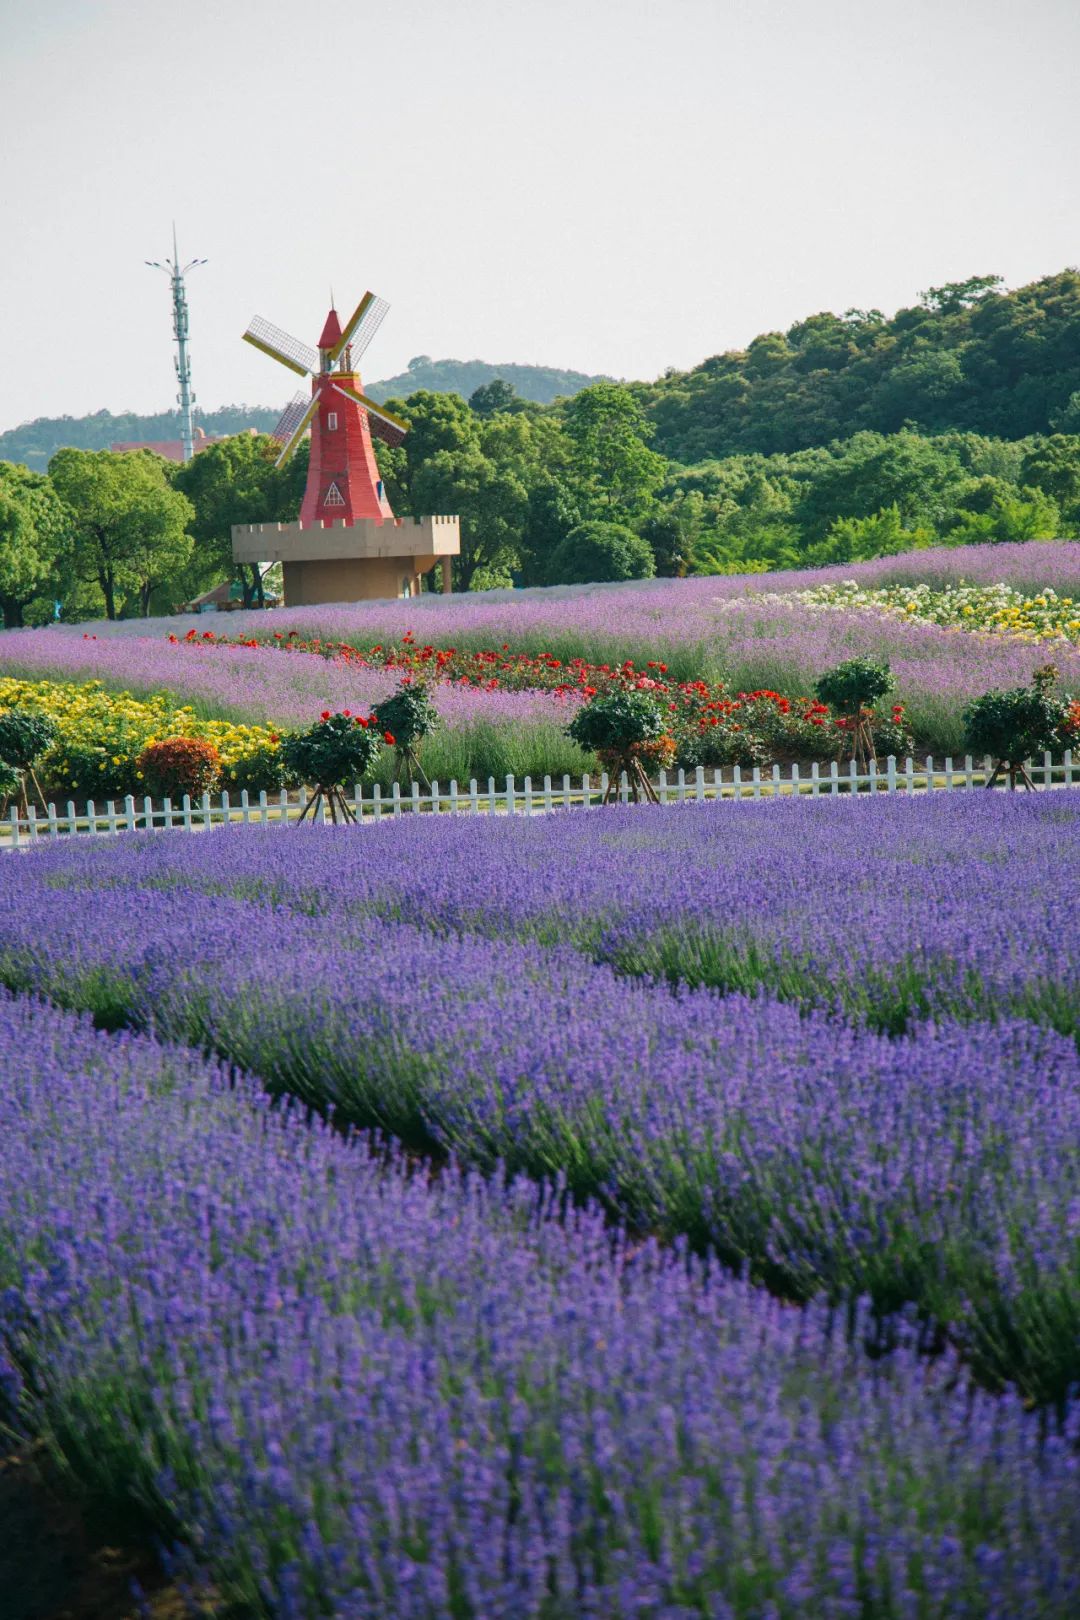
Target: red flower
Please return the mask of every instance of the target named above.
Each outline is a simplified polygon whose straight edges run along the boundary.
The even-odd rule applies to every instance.
[[[331,718],[331,711],[322,711],[320,716],[321,720],[326,721]]]
[[[387,731],[383,733],[384,741],[389,745],[393,746],[396,742],[394,736],[391,732]]]
[[[345,717],[351,717],[351,711],[347,708],[342,711],[342,712]]]

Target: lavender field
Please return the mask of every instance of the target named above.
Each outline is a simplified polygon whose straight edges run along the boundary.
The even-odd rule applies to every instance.
[[[1037,795],[609,809],[520,822],[411,820],[357,828],[231,828],[200,836],[140,835],[39,848],[4,862],[0,946],[0,1391],[16,1431],[47,1441],[76,1491],[126,1513],[174,1548],[171,1567],[238,1616],[733,1617],[1069,1617],[1080,1603],[1076,1495],[1080,1433],[1080,932],[1069,873],[1080,869],[1080,792]]]
[[[476,651],[496,647],[601,663],[662,661],[674,679],[719,682],[730,692],[770,689],[793,696],[809,693],[821,673],[852,655],[888,660],[919,747],[939,757],[963,755],[963,706],[993,687],[1026,684],[1044,652],[1023,639],[983,635],[939,624],[907,622],[862,608],[823,610],[791,593],[851,577],[866,586],[924,582],[937,586],[1002,582],[1033,593],[1047,587],[1080,601],[1080,541],[931,549],[865,564],[797,573],[638,582],[618,586],[561,588],[231,614],[217,621],[232,636],[269,636],[272,629],[364,648],[413,636]],[[68,680],[93,680],[138,694],[166,689],[204,715],[287,726],[308,723],[324,709],[361,708],[385,697],[395,684],[392,672],[340,659],[280,656],[273,648],[175,644],[190,627],[205,631],[206,619],[177,617],[5,633],[0,639],[0,672]],[[429,773],[442,779],[581,771],[587,762],[563,735],[577,698],[541,691],[490,691],[442,683],[434,691],[445,728],[431,742]],[[1080,645],[1061,643],[1051,649],[1065,690],[1080,695]]]

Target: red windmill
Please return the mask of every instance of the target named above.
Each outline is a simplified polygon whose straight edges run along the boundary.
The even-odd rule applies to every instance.
[[[253,318],[243,339],[299,375],[312,377],[311,396],[299,392],[286,408],[272,435],[283,447],[275,465],[281,466],[292,456],[310,426],[311,434],[310,467],[300,514],[301,524],[342,521],[349,526],[367,520],[380,524],[393,518],[374,453],[372,434],[393,446],[402,442],[408,423],[361,393],[357,365],[390,306],[368,290],[343,328],[333,307],[330,311],[315,349],[258,317]]]

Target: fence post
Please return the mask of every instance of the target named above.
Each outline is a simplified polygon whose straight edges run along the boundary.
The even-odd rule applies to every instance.
[[[227,790],[223,790],[221,796],[221,805],[223,824],[227,826],[230,821],[230,797]]]
[[[736,802],[740,801],[742,794],[742,775],[740,766],[737,763],[733,768],[732,782],[733,786],[733,796]]]
[[[608,775],[606,771],[602,771],[600,776],[599,787],[600,796],[602,801],[606,798],[609,785]]]
[[[497,812],[497,806],[498,796],[496,790],[495,780],[493,776],[489,776],[488,781],[488,807],[489,813],[494,814]]]
[[[203,825],[204,829],[208,829],[212,823],[212,816],[210,796],[208,792],[204,792],[201,798],[200,807]]]
[[[886,791],[890,794],[895,794],[897,790],[897,764],[895,756],[890,754],[887,758],[886,765]]]
[[[713,768],[713,795],[714,799],[721,799],[723,795],[722,791],[723,787],[723,772],[722,767],[718,766]]]
[[[761,796],[761,772],[760,767],[755,765],[752,769],[752,797],[758,800]]]
[[[953,764],[951,756],[946,756],[944,763],[945,787],[945,791],[952,791],[954,786],[953,779]]]
[[[67,803],[67,819],[69,833],[73,835],[77,833],[77,819],[74,801],[69,800]]]
[[[974,786],[973,773],[973,757],[969,754],[965,756],[964,769],[965,785],[969,790]]]
[[[553,809],[551,776],[545,773],[543,783],[544,809],[546,813],[550,813]]]
[[[868,778],[869,790],[871,794],[877,793],[877,784],[878,774],[876,757],[872,756],[868,763]]]
[[[793,762],[791,768],[791,777],[792,797],[796,798],[800,796],[801,791],[800,782],[800,774],[797,762]]]
[[[12,848],[18,848],[20,843],[19,821],[18,810],[17,806],[12,806],[10,812],[10,817],[12,840]]]
[[[402,811],[400,782],[395,780],[392,786],[392,813],[394,818],[400,818]]]
[[[813,761],[811,765],[811,796],[816,797],[820,796],[820,771],[818,761]]]
[[[452,816],[456,816],[459,810],[458,799],[458,785],[455,777],[449,785],[449,808]],[[548,781],[549,792],[550,794],[550,784],[549,779],[545,779]]]
[[[381,819],[383,807],[382,802],[382,791],[380,782],[376,782],[373,786],[372,803],[372,811],[374,819],[377,821]]]
[[[30,842],[36,844],[38,836],[37,813],[36,807],[32,802],[28,806],[27,822]]]
[[[88,799],[86,808],[88,824],[88,832],[91,834],[96,834],[97,828],[97,815],[94,800]]]
[[[59,834],[57,822],[57,814],[55,805],[51,800],[47,807],[48,833],[49,840],[54,840]]]
[[[192,809],[190,796],[186,793],[182,796],[182,805],[181,810],[182,818],[182,822],[184,830],[189,832],[193,830],[192,821]]]
[[[677,781],[677,798],[680,803],[685,802],[686,792],[685,770],[681,766],[678,770]]]
[[[515,787],[513,775],[507,775],[506,779],[505,798],[508,815],[515,815]]]
[[[470,802],[470,814],[474,816],[479,815],[479,799],[477,779],[471,777],[470,782],[469,796]]]
[[[266,790],[262,789],[259,794],[259,817],[261,824],[266,825],[269,819],[269,809],[268,798]]]
[[[531,816],[533,809],[531,776],[527,774],[524,779],[524,806],[525,814]]]
[[[241,791],[241,814],[243,824],[250,824],[250,815],[249,794],[246,788]]]
[[[780,796],[781,781],[780,774],[780,768],[778,764],[773,764],[771,775],[772,791],[772,797],[777,798]]]
[[[571,807],[571,779],[569,774],[564,774],[562,780],[562,789],[563,803],[565,808]]]
[[[1043,758],[1043,784],[1044,788],[1052,785],[1052,779],[1053,773],[1051,753],[1045,750]]]
[[[700,765],[695,768],[695,797],[698,802],[703,802],[705,797],[705,791],[704,768]]]
[[[927,756],[925,761],[926,783],[926,791],[929,793],[935,790],[933,763],[933,756]]]
[[[419,783],[414,781],[411,785],[411,806],[412,810],[415,814],[419,814],[421,808],[420,797],[420,787]],[[433,783],[432,788],[433,792],[437,792],[437,783]]]
[[[619,782],[618,797],[620,804],[627,804],[629,800],[629,781],[625,770],[620,773]]]
[[[591,809],[591,779],[589,773],[584,773],[582,779],[582,804],[584,809]]]
[[[1064,783],[1066,787],[1072,786],[1073,762],[1071,749],[1066,749],[1063,757]]]
[[[106,809],[107,829],[109,834],[114,835],[118,832],[118,819],[114,800],[108,800],[106,804]]]
[[[163,826],[165,830],[171,830],[173,826],[173,809],[170,796],[165,796],[162,802],[162,816]]]

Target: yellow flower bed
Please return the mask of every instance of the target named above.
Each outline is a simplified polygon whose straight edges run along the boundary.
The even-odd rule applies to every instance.
[[[943,589],[924,584],[867,589],[850,580],[793,593],[797,600],[813,608],[845,610],[868,609],[893,617],[996,636],[1004,636],[1035,643],[1065,642],[1080,645],[1080,602],[1047,588],[1034,595],[1026,595],[1004,584],[979,586],[962,583]]]
[[[145,747],[168,738],[198,737],[215,744],[222,762],[221,787],[255,790],[280,786],[277,735],[268,727],[199,718],[189,706],[179,705],[163,692],[143,699],[105,689],[100,681],[71,683],[0,676],[0,711],[25,706],[46,714],[58,727],[59,741],[44,759],[39,775],[49,795],[105,798],[144,792],[137,762]]]

